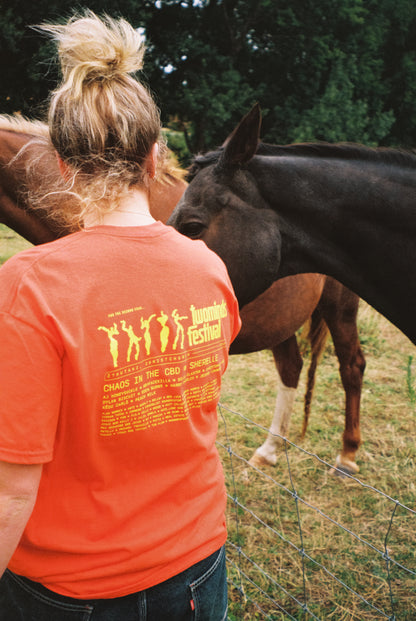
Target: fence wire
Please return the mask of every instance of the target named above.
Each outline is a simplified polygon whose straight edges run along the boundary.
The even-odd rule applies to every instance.
[[[282,443],[282,457],[286,464],[286,483],[266,472],[251,465],[237,450],[230,438],[228,418],[233,417],[233,425],[253,426],[268,434],[269,430],[243,415],[220,404],[219,408],[221,432],[216,445],[222,455],[227,484],[229,502],[227,556],[231,601],[229,618],[234,621],[260,619],[274,621],[286,619],[323,621],[330,618],[336,621],[386,619],[390,621],[409,621],[416,618],[416,585],[415,538],[397,542],[393,541],[392,534],[399,509],[406,519],[406,532],[416,533],[416,511],[374,487],[340,470],[339,475],[350,480],[359,490],[383,500],[387,507],[380,516],[377,528],[380,545],[372,543],[369,538],[356,531],[364,523],[358,520],[350,528],[318,505],[325,504],[323,494],[316,493],[314,503],[307,499],[302,491],[302,476],[297,484],[292,454],[305,456],[327,472],[338,471],[333,465],[285,438],[279,436]],[[325,550],[320,543],[317,550],[311,533],[315,529],[335,529],[329,548]],[[292,501],[292,508],[283,521],[274,508],[284,504],[288,508],[287,498]],[[347,551],[349,561],[345,562],[339,541],[339,533],[348,538]],[[302,515],[304,509],[318,517],[318,527]],[[339,493],[345,497],[352,490],[340,488]],[[360,563],[364,557],[364,568],[360,570]]]

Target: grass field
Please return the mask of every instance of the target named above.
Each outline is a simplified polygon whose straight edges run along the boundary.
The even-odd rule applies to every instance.
[[[383,552],[386,540],[389,557],[416,573],[416,514],[401,508],[381,494],[350,479],[333,476],[328,467],[300,449],[305,449],[332,465],[340,449],[344,422],[344,394],[338,371],[338,365],[330,339],[318,370],[311,416],[306,438],[301,441],[304,384],[308,361],[306,357],[288,439],[298,446],[289,446],[275,467],[263,469],[265,476],[247,468],[247,464],[234,457],[231,464],[226,451],[222,451],[230,494],[260,518],[262,525],[248,512],[229,502],[229,539],[266,572],[267,578],[229,546],[229,554],[265,593],[261,593],[246,580],[241,581],[245,594],[262,607],[263,613],[250,601],[244,602],[237,590],[231,589],[230,619],[312,619],[357,620],[394,619],[410,621],[416,619],[416,577],[387,562],[377,550]],[[416,413],[414,347],[404,335],[362,301],[359,316],[359,331],[367,362],[363,388],[361,412],[362,445],[358,453],[359,480],[416,512],[415,447]],[[238,416],[235,411],[267,428],[270,423],[276,395],[276,374],[271,353],[265,351],[231,358],[224,382],[221,401],[230,411],[224,410],[225,425],[221,421],[219,437],[225,445],[228,439],[234,452],[247,460],[264,440],[266,432]],[[346,587],[336,582],[326,571],[293,548],[291,542],[337,577]],[[230,566],[229,573],[236,583],[241,584],[239,572]],[[269,597],[279,604],[288,614],[280,613]],[[302,609],[301,604],[306,601],[311,614]],[[293,489],[307,504],[293,497]]]
[[[295,444],[284,450],[276,466],[265,470],[265,476],[247,467],[245,463],[221,448],[229,493],[253,513],[230,501],[228,519],[230,544],[227,553],[237,565],[229,565],[229,577],[244,591],[245,599],[237,589],[230,588],[230,620],[273,619],[330,619],[335,621],[389,619],[408,621],[416,619],[416,577],[389,562],[389,557],[416,573],[416,515],[391,501],[385,495],[416,511],[415,448],[416,412],[416,366],[413,361],[414,347],[399,331],[363,302],[359,314],[359,331],[367,362],[362,398],[361,423],[363,442],[358,454],[359,479],[365,486],[350,479],[332,476],[329,468],[308,453],[316,454],[331,465],[340,449],[344,420],[344,394],[338,372],[338,364],[329,341],[319,368],[307,437],[300,441],[307,356],[290,429],[289,440]],[[276,374],[271,353],[264,351],[248,355],[231,357],[222,390],[219,440],[247,461],[267,433],[248,420],[267,428],[271,420],[276,394]],[[0,263],[29,244],[0,224]],[[383,551],[387,536],[388,561],[377,551]],[[262,591],[240,576],[241,569]],[[261,573],[244,555],[259,565],[266,574]],[[344,583],[338,583],[328,572]],[[307,611],[301,608],[306,600]]]

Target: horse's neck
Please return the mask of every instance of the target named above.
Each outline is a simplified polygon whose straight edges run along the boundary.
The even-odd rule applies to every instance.
[[[408,334],[412,332],[411,339],[415,338],[412,325],[416,295],[416,283],[409,283],[406,274],[409,262],[415,259],[414,242],[416,235],[416,175],[412,170],[395,168],[383,169],[373,163],[327,162],[319,159],[314,163],[304,158],[286,158],[284,172],[276,166],[274,175],[271,166],[262,173],[269,184],[265,193],[270,206],[278,213],[282,239],[282,261],[280,271],[281,277],[298,273],[317,272],[332,276],[364,298]],[[407,305],[409,313],[399,308]]]
[[[11,130],[0,129],[0,142],[1,146],[0,153],[0,164],[5,165],[9,164],[12,159],[16,156],[19,151],[28,141],[29,137],[23,133],[10,131]]]
[[[6,130],[0,130],[0,222],[11,228],[32,243],[36,244],[48,242],[56,238],[58,234],[40,212],[32,212],[29,208],[27,196],[27,163],[37,153],[31,146],[21,151],[22,147],[28,145],[31,136],[22,132]],[[44,164],[46,170],[50,170],[50,164],[55,165],[55,159]]]
[[[262,165],[255,172],[263,198],[279,217],[282,232],[293,247],[290,258],[291,265],[302,271],[320,271],[324,268],[334,270],[333,265],[342,262],[344,270],[350,264],[355,265],[369,255],[370,249],[379,250],[381,241],[385,242],[394,236],[396,241],[401,240],[404,245],[412,244],[416,234],[416,198],[416,169],[383,166],[374,162],[329,160],[296,157],[286,158],[262,158]]]

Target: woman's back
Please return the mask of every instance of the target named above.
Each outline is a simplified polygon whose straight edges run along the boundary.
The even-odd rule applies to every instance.
[[[160,223],[142,227],[99,226],[23,253],[6,265],[4,278],[16,292],[8,312],[10,325],[16,329],[31,354],[20,375],[8,365],[2,375],[16,391],[9,414],[20,418],[19,455],[12,454],[17,435],[2,438],[2,452],[12,458],[31,453],[46,463],[36,505],[23,540],[9,567],[65,595],[96,597],[126,595],[133,585],[143,589],[180,571],[199,558],[203,549],[207,556],[224,544],[226,535],[223,520],[225,494],[221,468],[215,446],[217,401],[230,343],[239,328],[236,305],[223,263],[200,242],[193,242]],[[21,403],[23,375],[33,378],[24,395],[24,410]],[[105,553],[107,560],[105,573],[97,560]],[[37,550],[28,543],[36,535]],[[153,558],[159,558],[158,570],[153,567]],[[197,522],[204,515],[204,530]],[[12,348],[14,330],[9,331]],[[7,333],[4,344],[9,349]]]

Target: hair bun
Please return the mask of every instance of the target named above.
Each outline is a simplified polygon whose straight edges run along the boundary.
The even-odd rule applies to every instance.
[[[145,46],[142,36],[124,19],[114,20],[107,16],[100,20],[92,11],[87,11],[83,17],[74,17],[65,25],[43,25],[38,28],[47,32],[58,42],[58,52],[62,70],[64,82],[75,91],[74,95],[81,94],[82,84],[86,82],[111,80],[142,69]]]

